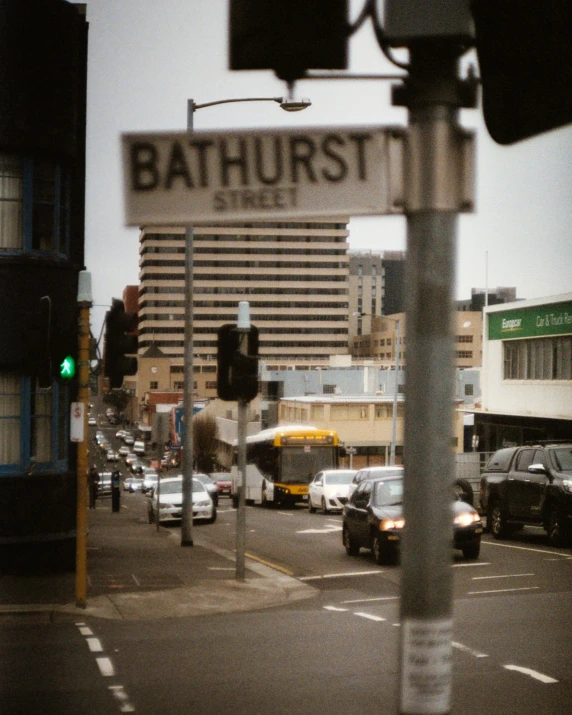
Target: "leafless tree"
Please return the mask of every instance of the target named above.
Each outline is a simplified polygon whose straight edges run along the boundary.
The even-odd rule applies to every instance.
[[[193,421],[193,451],[195,467],[199,471],[207,473],[214,471],[216,460],[216,452],[218,441],[218,429],[215,417],[211,415],[198,416]]]

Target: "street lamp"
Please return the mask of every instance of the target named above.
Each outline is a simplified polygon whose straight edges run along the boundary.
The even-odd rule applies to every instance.
[[[392,433],[390,452],[390,465],[395,466],[396,448],[397,416],[398,394],[398,374],[400,366],[401,323],[401,318],[392,318],[388,316],[379,316],[396,324],[396,338],[395,361],[395,384],[393,398]],[[352,316],[359,317],[370,316],[374,314],[358,312],[354,312]]]
[[[181,546],[193,546],[192,523],[192,493],[193,451],[192,428],[194,371],[193,363],[193,225],[187,225],[185,232],[185,320],[184,335],[185,339],[184,352],[184,388],[183,403],[185,419],[183,434],[183,501],[181,531]],[[301,111],[311,105],[310,99],[304,98],[298,100],[282,97],[247,97],[217,100],[210,102],[198,104],[192,99],[187,99],[187,131],[192,134],[194,127],[194,113],[199,109],[226,103],[272,101],[280,104],[281,108],[289,112]]]

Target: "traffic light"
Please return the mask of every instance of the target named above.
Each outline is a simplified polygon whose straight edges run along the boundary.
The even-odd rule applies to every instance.
[[[272,69],[280,79],[291,82],[302,77],[307,69],[347,69],[347,43],[349,32],[347,0],[231,0],[229,18],[229,66],[231,70]]]
[[[251,325],[248,331],[238,330],[235,324],[225,324],[218,329],[217,354],[217,393],[219,398],[226,401],[234,401],[243,400],[249,402],[258,394],[258,329]],[[243,335],[247,341],[246,355],[240,351],[240,340]]]
[[[479,61],[483,98],[483,112],[488,131],[493,139],[500,144],[510,144],[572,122],[572,40],[572,2],[567,0],[473,0],[471,7],[475,24],[476,49]]]
[[[104,373],[109,379],[110,387],[114,389],[122,386],[124,375],[135,375],[137,371],[137,358],[132,356],[137,355],[138,343],[137,335],[133,334],[137,327],[137,313],[126,313],[123,301],[113,298],[111,309],[106,313],[106,332],[104,354]]]

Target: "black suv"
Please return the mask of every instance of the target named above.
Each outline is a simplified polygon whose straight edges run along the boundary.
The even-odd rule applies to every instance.
[[[498,539],[505,538],[525,525],[543,526],[552,545],[561,546],[572,542],[572,442],[563,443],[549,442],[530,446],[512,447],[500,449],[489,460],[480,481],[480,501],[483,513],[487,515],[487,525],[494,537]]]

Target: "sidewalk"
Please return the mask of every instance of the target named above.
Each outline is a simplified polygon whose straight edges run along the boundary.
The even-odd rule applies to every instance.
[[[40,565],[31,572],[9,570],[0,573],[0,619],[34,613],[49,620],[65,614],[73,614],[77,616],[132,620],[191,616],[267,608],[315,596],[315,589],[274,569],[247,558],[245,582],[235,580],[235,553],[211,545],[208,540],[209,525],[197,524],[193,529],[193,547],[180,547],[180,534],[148,523],[138,501],[125,499],[120,512],[112,513],[109,499],[99,499],[97,509],[88,511],[87,604],[85,609],[75,607],[75,573],[50,570]]]

